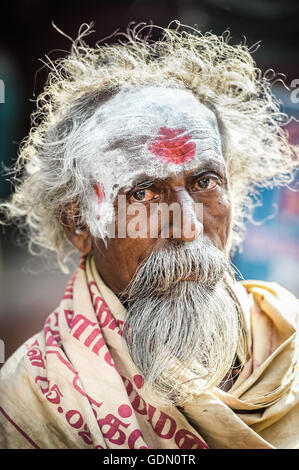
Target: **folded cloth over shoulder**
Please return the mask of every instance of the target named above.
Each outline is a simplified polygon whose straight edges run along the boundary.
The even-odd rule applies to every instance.
[[[230,291],[240,304],[248,346],[248,358],[241,360],[242,370],[228,393],[216,387],[204,393],[196,393],[196,386],[183,406],[158,406],[146,389],[142,375],[130,357],[122,337],[122,327],[126,312],[116,295],[104,284],[97,271],[92,256],[81,259],[80,266],[68,284],[58,308],[46,318],[43,330],[24,343],[6,362],[0,372],[0,448],[70,448],[127,449],[290,448],[299,448],[299,389],[297,324],[299,311],[299,301],[287,290],[274,283],[257,281],[235,282]]]

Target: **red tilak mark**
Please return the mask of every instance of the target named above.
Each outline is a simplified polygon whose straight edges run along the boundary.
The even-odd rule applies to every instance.
[[[159,157],[163,160],[177,164],[180,164],[191,161],[195,157],[196,144],[193,142],[187,142],[191,139],[191,135],[184,135],[178,138],[178,135],[183,133],[185,129],[172,129],[165,127],[161,127],[159,133],[159,137],[152,141],[149,146],[149,150],[155,155]]]
[[[100,183],[94,183],[93,186],[93,188],[96,194],[98,203],[98,210],[97,219],[100,219],[100,206],[102,202],[105,198],[105,193],[103,185]]]

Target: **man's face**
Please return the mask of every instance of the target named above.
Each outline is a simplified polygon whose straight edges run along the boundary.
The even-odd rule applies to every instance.
[[[118,196],[122,196],[124,204],[120,207],[118,197],[113,202],[115,217],[115,236],[108,238],[107,245],[99,238],[93,238],[93,253],[98,270],[106,283],[116,294],[120,294],[129,284],[141,263],[155,250],[161,250],[171,244],[181,242],[191,243],[199,236],[206,235],[215,247],[225,253],[231,226],[231,198],[225,162],[221,150],[221,139],[214,114],[204,106],[188,91],[150,87],[144,87],[132,96],[125,92],[119,101],[132,120],[136,113],[135,123],[140,113],[151,116],[149,125],[145,122],[140,130],[136,125],[136,135],[134,139],[134,129],[128,129],[129,121],[121,116],[115,138],[120,144],[112,143],[111,148],[125,159],[123,171],[119,159],[119,168],[113,170],[115,175],[119,171],[122,179],[119,188]],[[129,141],[133,139],[137,146],[142,140],[144,150],[138,154],[129,147],[124,149],[123,139],[117,133],[122,136],[127,129]],[[130,236],[130,229],[134,224],[139,210],[143,215],[137,219],[144,229],[142,235]],[[156,206],[162,203],[176,208],[176,213],[169,211],[168,216],[157,215]],[[118,104],[115,98],[110,113]],[[126,236],[118,237],[120,232],[124,233],[124,227]],[[165,237],[165,223],[169,230]],[[106,156],[110,150],[108,146]],[[129,161],[133,162],[130,168]],[[132,101],[134,106],[130,109]],[[111,161],[110,171],[113,165]]]
[[[231,366],[236,352],[239,335],[239,317],[234,303],[227,289],[227,279],[233,276],[227,253],[231,226],[231,199],[225,162],[221,150],[221,141],[215,115],[198,101],[189,91],[154,87],[144,88],[123,92],[108,102],[97,118],[102,138],[101,162],[94,162],[102,169],[94,183],[98,222],[103,228],[109,214],[114,213],[114,230],[105,244],[101,237],[92,237],[92,251],[98,271],[106,284],[126,303],[127,311],[124,327],[124,336],[130,355],[151,388],[163,398],[180,401],[190,393],[190,388],[194,383],[197,392],[219,384]],[[174,212],[157,210],[162,205],[175,208]]]
[[[191,244],[203,232],[220,251],[225,251],[230,229],[231,215],[231,202],[225,174],[221,176],[213,171],[206,172],[198,175],[197,172],[189,171],[175,176],[138,186],[133,187],[126,195],[126,210],[131,204],[137,212],[141,203],[145,208],[146,220],[138,218],[147,226],[148,237],[144,236],[131,238],[126,229],[126,238],[110,238],[106,247],[100,239],[95,240],[93,246],[93,252],[98,270],[112,290],[118,294],[128,285],[139,266],[153,250],[161,250],[168,244],[176,243],[180,240]],[[155,216],[156,210],[151,210],[151,204],[165,203],[169,206],[175,203],[181,212],[181,220],[191,219],[191,223],[178,227],[174,235],[175,217],[169,211],[169,218],[165,217],[165,223],[169,223],[169,238],[164,238],[162,231],[164,226],[162,211],[159,217]],[[123,215],[119,214],[117,203],[115,203],[116,224],[116,237],[119,229],[119,219],[123,220]],[[135,215],[126,215],[126,228],[134,223]],[[193,203],[202,204],[202,212],[195,208]],[[151,238],[150,233],[156,233],[157,237]],[[172,237],[178,234],[181,227],[181,236]]]

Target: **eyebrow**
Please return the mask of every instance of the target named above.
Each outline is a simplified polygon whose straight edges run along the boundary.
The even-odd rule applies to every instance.
[[[226,168],[224,162],[213,159],[207,159],[202,161],[202,163],[195,169],[186,171],[186,178],[194,177],[203,173],[210,171],[214,171],[220,174],[224,178],[226,178]],[[173,176],[168,176],[164,178],[152,177],[144,173],[134,179],[130,185],[130,188],[125,190],[126,194],[136,188],[141,187],[154,185],[156,183],[167,182],[171,180]]]
[[[170,180],[172,178],[170,177],[162,178],[150,177],[147,175],[143,174],[138,177],[131,183],[129,191],[135,188],[137,188],[141,186],[150,186],[156,183],[166,182]]]
[[[224,162],[212,159],[210,160],[203,161],[201,165],[196,169],[188,171],[188,174],[185,175],[188,177],[196,176],[205,172],[212,171],[214,171],[221,174],[219,175],[226,178],[226,167],[224,163]]]

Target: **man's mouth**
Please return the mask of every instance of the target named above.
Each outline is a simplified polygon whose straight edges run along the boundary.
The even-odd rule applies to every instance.
[[[198,276],[197,272],[195,268],[195,266],[192,266],[191,272],[187,273],[189,274],[181,278],[181,280],[186,281],[194,281],[198,280]]]
[[[198,277],[196,273],[195,272],[191,272],[188,276],[184,277],[181,278],[182,281],[198,281]]]

